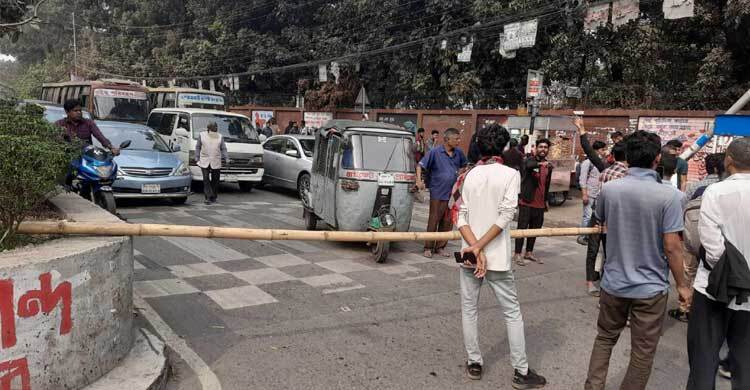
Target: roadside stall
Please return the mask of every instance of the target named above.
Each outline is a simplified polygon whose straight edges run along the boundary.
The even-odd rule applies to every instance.
[[[577,138],[577,129],[571,117],[555,116],[539,116],[535,118],[533,135],[529,130],[531,117],[522,117],[512,116],[507,118],[505,125],[511,134],[512,138],[520,139],[523,135],[529,135],[529,146],[526,153],[530,152],[530,146],[535,144],[537,139],[548,138],[552,143],[548,157],[549,161],[553,167],[552,182],[550,188],[550,206],[561,206],[567,198],[572,179],[575,175],[575,168],[576,164],[575,153]]]

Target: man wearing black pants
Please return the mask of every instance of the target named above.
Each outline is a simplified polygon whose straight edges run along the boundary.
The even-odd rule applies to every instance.
[[[547,200],[549,196],[549,189],[551,181],[552,167],[546,159],[551,145],[549,139],[541,139],[536,141],[536,155],[525,160],[523,164],[521,190],[521,198],[519,202],[518,229],[534,229],[543,227],[544,215],[547,208]],[[522,257],[524,238],[516,239],[514,260],[518,265],[525,266],[531,260],[543,265],[543,260],[535,257],[533,253],[536,238],[532,237],[526,239],[526,252]]]
[[[723,181],[710,185],[702,196],[699,224],[700,242],[705,251],[705,256],[698,268],[694,284],[694,291],[688,326],[688,350],[690,369],[687,390],[714,389],[715,379],[719,363],[719,351],[725,339],[729,348],[729,363],[733,390],[750,389],[750,242],[750,210],[747,206],[750,202],[750,137],[735,139],[728,147],[724,163],[729,176]]]
[[[220,174],[223,160],[228,163],[228,152],[223,137],[218,131],[218,127],[216,123],[210,123],[207,127],[207,131],[200,132],[197,142],[195,154],[198,158],[197,165],[201,168],[203,179],[205,200],[205,204],[211,204],[215,202],[217,198],[220,179]]]

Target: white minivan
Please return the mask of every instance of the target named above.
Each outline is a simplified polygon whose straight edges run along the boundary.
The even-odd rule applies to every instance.
[[[151,111],[148,120],[148,125],[160,134],[170,146],[180,145],[180,158],[189,165],[194,181],[203,181],[201,169],[196,165],[195,149],[199,134],[207,129],[208,124],[213,122],[217,124],[219,133],[223,136],[228,150],[230,162],[228,166],[223,166],[221,172],[221,182],[238,183],[241,190],[249,192],[263,178],[263,149],[256,131],[247,117],[243,115],[224,111],[206,109],[184,108],[159,108]]]

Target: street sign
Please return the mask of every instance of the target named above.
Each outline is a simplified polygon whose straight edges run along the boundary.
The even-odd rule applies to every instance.
[[[533,47],[535,44],[538,26],[538,19],[534,19],[528,21],[511,23],[504,26],[504,39],[502,46],[503,51],[507,52],[516,50],[520,48],[526,48]]]
[[[356,106],[357,105],[362,105],[366,106],[371,104],[366,94],[366,92],[364,86],[360,88],[360,90],[355,101]]]
[[[541,71],[529,69],[528,71],[527,80],[526,95],[527,99],[533,99],[537,97],[541,94],[543,82],[543,74]]]
[[[714,130],[714,135],[719,136],[750,136],[750,115],[719,115],[715,117]]]

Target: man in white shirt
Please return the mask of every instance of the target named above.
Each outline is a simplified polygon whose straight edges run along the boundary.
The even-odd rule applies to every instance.
[[[724,163],[729,176],[723,181],[710,185],[705,191],[702,198],[699,223],[699,231],[701,244],[705,251],[705,261],[699,265],[694,285],[694,292],[688,327],[688,352],[690,363],[690,373],[687,390],[713,389],[719,362],[719,351],[725,338],[729,347],[729,359],[732,375],[732,389],[750,389],[750,302],[740,295],[727,299],[728,304],[719,301],[706,291],[711,290],[710,276],[715,277],[707,267],[717,270],[719,265],[726,265],[730,254],[734,254],[731,264],[729,277],[734,285],[750,274],[750,191],[750,137],[735,139],[728,147]],[[745,280],[745,287],[750,282]],[[730,251],[731,246],[737,249]]]
[[[472,253],[477,259],[476,267],[466,260],[459,270],[462,307],[462,322],[465,346],[468,356],[467,373],[471,379],[481,379],[482,365],[477,323],[480,289],[484,281],[489,284],[502,307],[510,344],[511,364],[515,371],[512,386],[517,389],[541,388],[546,384],[546,380],[528,367],[525,344],[524,325],[517,294],[513,272],[511,268],[511,245],[509,225],[513,218],[520,190],[520,172],[503,165],[501,155],[510,138],[509,132],[498,124],[477,131],[477,142],[482,157],[473,168],[462,176],[455,187],[453,197],[459,206],[457,225],[463,238],[462,254]]]

